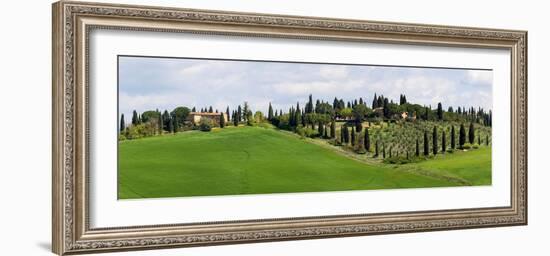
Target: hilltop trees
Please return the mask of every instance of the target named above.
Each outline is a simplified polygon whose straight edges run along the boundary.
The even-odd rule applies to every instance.
[[[181,107],[176,107],[171,113],[174,117],[176,120],[174,121],[178,124],[183,124],[184,122],[187,118],[190,112],[190,110],[189,108],[180,106]]]

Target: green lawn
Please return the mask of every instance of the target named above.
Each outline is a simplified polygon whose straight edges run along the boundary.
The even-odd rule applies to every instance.
[[[459,152],[438,157],[432,160],[400,166],[380,164],[370,164],[351,159],[326,147],[315,145],[290,134],[271,129],[255,127],[230,127],[209,132],[194,131],[135,140],[119,142],[118,195],[120,199],[245,194],[329,191],[452,186],[467,185],[487,185],[491,183],[490,148],[484,148],[468,152]]]

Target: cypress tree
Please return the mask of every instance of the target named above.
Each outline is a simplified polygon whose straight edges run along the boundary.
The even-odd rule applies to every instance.
[[[308,113],[312,113],[313,111],[313,105],[312,96],[310,93],[309,97],[307,105],[306,103],[305,112]]]
[[[439,121],[443,120],[443,112],[442,105],[440,102],[438,103],[437,112],[438,120],[441,120]]]
[[[370,151],[370,139],[369,132],[368,128],[366,129],[365,130],[364,141],[364,145],[365,149],[367,152]]]
[[[354,146],[355,144],[355,140],[356,138],[355,133],[355,129],[352,128],[351,133],[351,145]]]
[[[481,135],[478,135],[478,145],[481,145]]]
[[[318,130],[319,136],[323,136],[324,132],[324,128],[322,123],[320,120],[318,123]]]
[[[196,112],[196,107],[193,107],[191,112]],[[157,110],[157,112],[158,112],[158,111]]]
[[[125,125],[124,114],[121,114],[120,125],[120,132],[123,132],[125,129]]]
[[[333,138],[337,137],[335,136],[336,132],[336,127],[334,119],[331,123],[331,132],[330,130],[331,138],[335,139]]]
[[[220,118],[219,122],[220,124],[220,128],[224,128],[225,126],[225,121],[224,114],[222,113],[220,113]]]
[[[375,92],[372,104],[372,109],[374,109],[378,108],[378,105],[377,96]]]
[[[442,153],[445,153],[446,151],[446,135],[445,130],[443,130],[442,135]]]
[[[427,131],[426,130],[424,133],[424,145],[423,143],[424,148],[424,152],[423,152],[425,156],[428,156],[429,154],[428,136]]]
[[[163,131],[163,126],[164,120],[163,122],[163,117],[160,113],[159,111],[158,126],[158,130],[160,135],[162,135]]]
[[[213,109],[211,105],[208,110],[209,113],[213,113]]]
[[[454,149],[455,149],[455,130],[454,126],[455,125],[451,126],[451,148]]]
[[[137,110],[133,110],[132,119],[132,125],[137,125],[138,123],[138,115],[136,111]]]
[[[392,151],[393,147],[392,145],[389,149],[389,158],[392,158]]]
[[[270,122],[273,118],[273,109],[270,101],[268,109],[268,119]]]
[[[297,126],[301,124],[302,124],[302,118],[301,111],[299,109],[299,105],[295,113],[295,126]]]
[[[415,155],[418,157],[420,153],[419,148],[419,141],[417,137],[416,142],[416,146]]]
[[[234,126],[237,127],[238,125],[238,119],[237,114],[234,110],[233,113],[233,118],[232,116]]]
[[[228,120],[225,120],[229,122],[231,120],[230,111],[229,113],[229,108],[227,105],[226,112],[226,113]]]
[[[429,109],[430,108],[426,107],[425,108],[424,120],[428,120],[429,118]]]
[[[389,103],[387,97],[385,100],[384,98],[383,106],[383,110],[384,116],[385,118],[389,118],[391,116],[389,116],[390,114],[388,106]]]
[[[471,122],[469,128],[468,137],[469,135],[469,143],[472,144],[474,143],[475,138],[475,134],[473,122]]]
[[[461,124],[459,131],[459,148],[461,148],[462,150],[464,143],[465,145],[466,139],[465,129],[463,124]]]
[[[436,155],[438,150],[437,141],[437,129],[435,125],[433,129],[433,134],[432,139],[433,139],[432,143],[433,145],[432,152],[433,150],[433,155]]]
[[[175,133],[173,118],[170,118],[169,121],[169,125],[168,127],[170,132]]]
[[[345,142],[344,133],[343,129],[344,129],[342,125],[340,132],[340,141],[343,145]]]
[[[293,115],[295,114],[294,111],[294,107],[290,107],[290,109],[288,111],[288,124],[290,127],[294,127],[295,126],[294,123],[295,125],[294,119],[297,117]]]
[[[379,155],[379,143],[380,142],[376,141],[375,146],[375,157],[378,157]]]
[[[386,151],[385,144],[383,144],[382,155],[383,159],[385,159],[386,155]]]
[[[487,134],[486,136],[486,141],[485,142],[487,147],[489,144],[489,138]]]
[[[237,116],[236,114],[237,123],[241,122],[242,120],[242,110],[240,105],[238,105]]]
[[[347,126],[343,126],[344,132],[343,131],[344,139],[345,144],[348,144],[349,142],[349,131]]]

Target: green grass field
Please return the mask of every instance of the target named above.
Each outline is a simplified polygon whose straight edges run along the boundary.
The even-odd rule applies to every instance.
[[[223,195],[357,190],[432,187],[474,185],[491,185],[491,151],[489,146],[467,152],[460,152],[438,156],[434,159],[417,163],[402,165],[367,163],[352,159],[329,148],[320,146],[301,139],[294,135],[268,128],[250,127],[230,127],[209,132],[192,131],[169,135],[119,142],[118,195],[120,199]]]

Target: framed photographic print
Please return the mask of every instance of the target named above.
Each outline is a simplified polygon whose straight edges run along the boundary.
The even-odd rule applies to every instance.
[[[53,252],[62,254],[208,245],[503,226],[527,224],[527,31],[520,31],[245,13],[61,1],[53,4]]]

